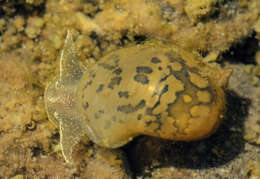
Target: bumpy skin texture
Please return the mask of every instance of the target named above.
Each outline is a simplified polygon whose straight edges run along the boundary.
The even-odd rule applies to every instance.
[[[60,76],[48,85],[45,92],[45,97],[46,107],[49,117],[56,125],[60,126],[61,142],[62,151],[66,161],[71,162],[72,160],[71,155],[73,147],[80,139],[81,136],[86,134],[93,142],[101,146],[112,148],[120,147],[128,142],[138,135],[148,135],[166,139],[187,141],[196,140],[206,137],[213,133],[218,126],[223,117],[225,106],[225,96],[223,91],[227,84],[228,79],[231,73],[231,69],[220,70],[215,67],[202,63],[198,56],[178,48],[171,45],[165,45],[159,42],[149,42],[145,44],[120,49],[105,56],[96,63],[90,67],[86,67],[77,59],[77,55],[71,35],[68,33],[64,48],[61,56],[60,69]]]

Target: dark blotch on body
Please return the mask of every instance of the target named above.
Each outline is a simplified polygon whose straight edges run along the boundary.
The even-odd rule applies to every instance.
[[[118,56],[116,55],[115,54],[113,60],[116,66],[117,66],[120,60]]]
[[[161,63],[161,60],[160,59],[156,57],[152,57],[151,62],[155,64]]]
[[[93,81],[91,80],[87,82],[85,86],[85,90],[87,88],[89,88],[87,87],[91,85]]]
[[[173,52],[168,52],[164,54],[166,55],[164,56],[168,56],[166,57],[168,58],[170,63],[177,62],[175,61],[179,62],[182,66],[184,66],[184,62],[181,58],[175,57],[174,56]]]
[[[153,114],[153,108],[147,108],[146,111],[146,115],[152,116]]]
[[[138,74],[134,76],[134,80],[139,83],[144,84],[148,84],[149,82],[148,77],[146,75],[142,74]]]
[[[141,120],[142,118],[142,114],[138,114],[137,119],[137,120]]]
[[[128,105],[124,105],[118,106],[117,110],[124,113],[130,113],[134,112],[134,107],[130,104],[126,104]]]
[[[160,96],[161,94],[161,96],[168,91],[168,85],[169,84],[165,85],[161,92]]]
[[[117,111],[119,111],[128,114],[126,113],[131,113],[136,112],[136,111],[141,109],[145,107],[145,100],[142,99],[136,106],[131,105],[133,104],[122,105],[117,107]]]
[[[168,52],[165,54],[168,58],[170,63],[174,63],[172,62],[176,61],[176,57],[175,59],[172,52]]]
[[[100,114],[104,114],[104,110],[100,110],[98,111]]]
[[[157,115],[152,115],[156,118],[154,120],[150,120],[145,123],[147,128],[149,126],[152,124],[157,124],[157,128],[155,129],[154,130],[155,134],[156,133],[160,130],[162,125],[161,118],[161,114],[155,114]]]
[[[145,123],[146,127],[150,126],[152,123],[152,121],[148,121]]]
[[[117,68],[117,69],[113,71],[113,74],[120,75],[122,71],[122,69],[121,68]]]
[[[88,102],[85,102],[85,104],[83,106],[84,109],[86,110],[89,106]]]
[[[115,66],[104,63],[99,63],[98,65],[104,68],[104,69],[111,70],[115,69]]]
[[[165,75],[167,76],[162,77],[159,82],[161,83],[162,82],[166,80],[167,80],[167,78],[171,75]]]
[[[151,74],[153,72],[152,68],[145,66],[140,66],[136,67],[136,72],[139,73]]]
[[[115,84],[116,85],[119,85],[122,79],[121,77],[114,77],[114,79],[113,77],[108,85],[108,88],[113,89],[114,89]]]
[[[96,91],[98,93],[102,91],[104,87],[103,83],[102,85],[101,83]]]
[[[121,99],[123,97],[128,98],[129,96],[129,95],[128,91],[123,91],[125,92],[119,91],[119,93],[118,94]]]
[[[143,106],[144,108],[146,103],[145,100],[142,99],[136,106],[135,109],[136,111],[143,108]]]
[[[96,73],[91,73],[90,76],[91,78],[95,78],[96,77]]]
[[[99,110],[97,113],[96,112],[94,116],[96,120],[97,119],[101,117],[101,115],[105,114],[104,113],[104,110]]]

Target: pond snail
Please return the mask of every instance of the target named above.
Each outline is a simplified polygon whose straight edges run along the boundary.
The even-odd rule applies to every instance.
[[[98,145],[110,148],[116,148],[121,146],[132,140],[135,136],[142,135],[148,135],[170,140],[181,141],[188,141],[201,139],[206,137],[213,133],[217,128],[222,119],[225,108],[225,98],[224,89],[226,88],[232,69],[225,69],[221,70],[214,66],[202,62],[199,56],[172,45],[154,41],[119,49],[108,54],[99,60],[93,65],[85,66],[79,61],[74,41],[70,32],[68,32],[65,42],[60,61],[60,74],[46,87],[45,94],[45,104],[49,119],[59,126],[60,132],[60,140],[63,156],[67,162],[72,162],[72,151],[74,147],[83,135],[87,135],[89,139]]]

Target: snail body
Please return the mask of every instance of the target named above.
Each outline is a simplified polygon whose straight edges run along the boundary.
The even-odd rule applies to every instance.
[[[222,120],[225,109],[225,96],[224,92],[231,72],[230,68],[222,70],[204,63],[199,57],[180,48],[174,46],[161,43],[151,42],[134,46],[119,49],[106,55],[96,63],[87,67],[78,60],[77,55],[72,38],[70,33],[68,33],[63,51],[61,56],[60,67],[60,75],[47,86],[45,92],[45,102],[48,115],[50,120],[60,127],[61,145],[63,154],[66,161],[71,162],[72,160],[71,154],[74,145],[80,140],[81,136],[86,135],[92,141],[98,145],[110,148],[116,148],[121,146],[132,140],[135,136],[142,135],[148,135],[171,140],[180,141],[188,141],[201,139],[206,137],[213,133],[217,128]]]

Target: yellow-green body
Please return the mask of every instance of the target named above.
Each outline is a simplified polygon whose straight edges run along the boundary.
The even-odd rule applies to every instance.
[[[74,47],[72,37],[68,34],[64,49],[62,54],[60,67],[61,72],[59,77],[54,80],[46,89],[45,96],[46,107],[50,119],[60,126],[61,140],[62,151],[66,160],[71,161],[71,154],[73,146],[78,142],[81,136],[86,134],[93,142],[101,146],[113,148],[120,147],[131,140],[138,135],[148,135],[166,139],[187,141],[200,139],[209,135],[215,131],[223,117],[225,106],[225,96],[223,91],[226,86],[231,70],[221,70],[203,63],[198,56],[171,45],[166,45],[159,42],[149,42],[144,44],[123,48],[108,54],[101,59],[95,64],[87,68],[78,61],[77,56],[77,52]]]

